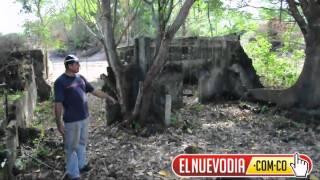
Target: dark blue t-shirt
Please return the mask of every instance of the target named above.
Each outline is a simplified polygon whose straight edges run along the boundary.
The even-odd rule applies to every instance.
[[[64,122],[71,122],[80,121],[85,119],[89,116],[88,107],[88,100],[86,93],[94,91],[94,89],[90,83],[88,83],[86,79],[82,76],[77,74],[75,77],[69,76],[65,74],[63,74],[55,81],[54,86],[54,93],[55,97],[54,101],[56,102],[60,102],[63,104],[64,110],[63,118]]]

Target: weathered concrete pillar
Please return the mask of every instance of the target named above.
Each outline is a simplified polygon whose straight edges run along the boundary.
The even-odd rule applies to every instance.
[[[50,97],[51,91],[51,87],[47,84],[48,83],[44,80],[48,78],[47,56],[46,51],[44,55],[41,50],[33,50],[31,51],[30,52],[30,59],[32,60],[35,78],[36,86],[37,84],[37,89],[40,101],[48,100]]]
[[[49,62],[48,64],[49,61],[48,56],[48,52],[46,49],[44,52],[43,63],[44,61],[44,68],[45,68],[43,77],[44,79],[48,79],[49,75]]]
[[[7,161],[5,165],[4,179],[8,178],[6,179],[10,180],[15,178],[14,177],[12,173],[12,170],[14,166],[17,154],[17,149],[19,141],[18,140],[18,130],[16,122],[16,120],[11,120],[7,126],[6,129],[6,149],[8,150],[7,157]]]
[[[170,125],[171,117],[171,109],[172,99],[170,94],[167,94],[165,97],[165,125],[168,126]]]
[[[23,92],[23,93],[22,97],[13,102],[12,106],[14,106],[14,112],[12,112],[16,115],[17,125],[22,128],[26,128],[28,124],[30,124],[33,118],[33,111],[36,105],[37,99],[37,87],[35,82],[35,78],[33,70],[33,67],[31,66],[30,76],[31,80],[26,86],[26,88]]]
[[[150,42],[151,44],[151,39],[147,37],[142,37],[138,39],[138,54],[137,63],[141,69],[144,77],[152,64]]]

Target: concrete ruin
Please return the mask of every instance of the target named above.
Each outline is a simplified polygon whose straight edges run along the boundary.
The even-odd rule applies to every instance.
[[[258,88],[262,87],[258,77],[252,65],[252,61],[245,53],[240,43],[240,36],[235,34],[212,38],[199,37],[179,38],[173,40],[169,47],[169,52],[165,66],[160,75],[153,84],[153,89],[156,95],[154,96],[151,110],[154,115],[164,121],[165,117],[166,97],[170,94],[173,108],[178,107],[182,105],[183,88],[183,84],[198,84],[198,91],[199,101],[203,103],[222,98],[229,98],[238,99],[244,96],[247,90],[253,88]],[[138,82],[143,80],[147,72],[152,64],[155,47],[155,43],[152,38],[142,37],[135,40],[134,45],[118,48],[121,60],[131,66],[136,66],[137,71],[130,73],[132,79],[130,87],[133,93],[132,97],[136,97],[138,90]]]
[[[48,100],[50,98],[51,88],[45,81],[48,77],[48,71],[46,63],[46,56],[44,56],[41,50],[32,50],[28,51],[6,52],[0,53],[0,65],[1,69],[3,69],[0,73],[0,84],[4,82],[11,91],[21,91],[26,88],[27,82],[32,82],[31,75],[31,68],[34,73],[37,92],[40,101]]]
[[[39,100],[44,100],[50,98],[51,87],[45,82],[44,77],[46,77],[46,71],[44,63],[44,56],[40,50],[32,50],[34,51],[12,52],[3,52],[0,56],[0,83],[3,87],[6,94],[14,92],[19,94],[19,97],[14,100],[5,102],[6,112],[4,117],[0,117],[0,134],[3,134],[0,141],[4,141],[5,147],[8,151],[5,155],[6,161],[4,169],[3,175],[4,179],[12,179],[12,168],[13,168],[16,156],[16,149],[19,144],[19,133],[20,129],[25,129],[31,122],[33,118],[33,111],[39,96]]]

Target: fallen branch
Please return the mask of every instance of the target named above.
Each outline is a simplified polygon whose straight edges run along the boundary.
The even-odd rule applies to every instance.
[[[21,146],[21,154],[24,155],[28,156],[29,157],[34,160],[40,164],[41,164],[53,170],[56,170],[56,168],[54,168],[51,166],[45,163],[39,159],[34,157],[31,155],[25,152],[24,151],[25,146]]]
[[[129,125],[134,119],[138,114],[139,112],[142,100],[143,92],[143,83],[141,80],[139,83],[139,87],[138,94],[136,99],[134,108],[132,112],[129,116],[126,117],[128,118],[124,118],[124,121],[120,122],[120,127],[123,126]]]
[[[143,84],[141,80],[139,83],[139,88],[138,93],[135,104],[134,109],[132,115],[135,116],[138,114],[140,108],[143,92]]]
[[[64,180],[67,174],[67,172],[65,172],[61,178],[60,180]]]
[[[39,159],[32,156],[26,153],[24,154],[34,160],[40,164],[41,164],[53,170],[57,170],[56,169],[45,163],[40,160]]]

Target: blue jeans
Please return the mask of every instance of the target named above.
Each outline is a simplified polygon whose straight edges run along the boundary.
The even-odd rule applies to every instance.
[[[74,122],[69,122],[65,123],[64,142],[64,147],[66,155],[66,167],[67,173],[70,178],[75,178],[80,177],[80,174],[79,169],[83,168],[86,164],[86,147],[88,136],[88,123],[89,119],[88,118],[83,120]]]

